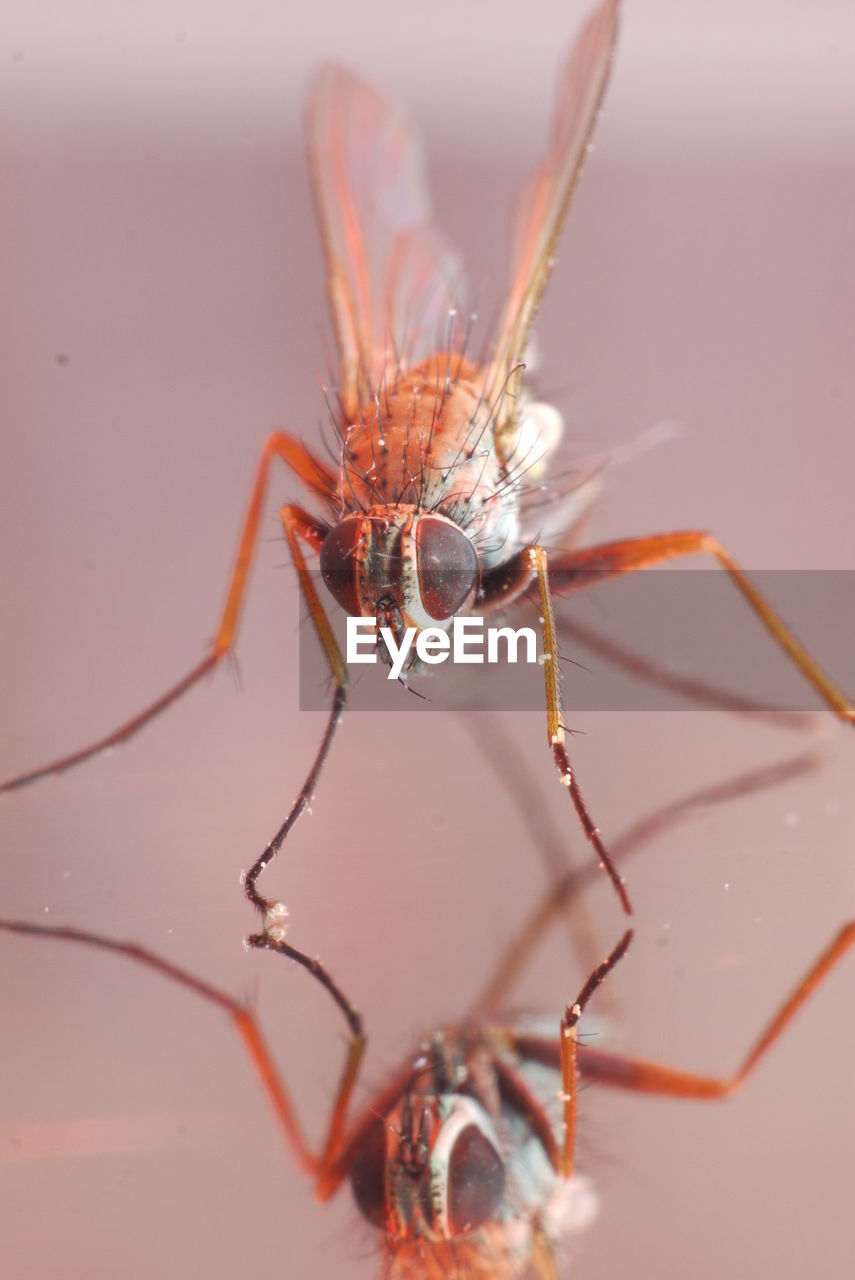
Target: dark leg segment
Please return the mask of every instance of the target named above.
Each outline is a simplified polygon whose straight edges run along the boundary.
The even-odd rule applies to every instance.
[[[548,739],[562,784],[566,786],[585,835],[593,847],[601,866],[608,876],[626,914],[632,914],[631,904],[623,879],[617,871],[586,806],[565,746],[565,728],[563,724],[558,657],[558,642],[549,582],[546,551],[540,547],[533,545],[520,554],[528,557],[532,571],[536,576],[539,591],[544,650],[542,655],[544,667]]]
[[[786,998],[749,1050],[739,1067],[729,1076],[712,1076],[688,1072],[658,1063],[579,1045],[577,1063],[581,1075],[609,1086],[634,1092],[681,1098],[704,1100],[721,1100],[737,1091],[798,1012],[855,943],[855,921],[849,921],[838,933],[818,957],[794,989]],[[507,1036],[511,1047],[524,1059],[539,1062],[556,1070],[563,1069],[564,1047],[548,1037],[508,1031]]]
[[[738,1090],[798,1012],[855,942],[855,921],[849,921],[839,932],[784,1001],[750,1049],[741,1064],[731,1075],[720,1077],[687,1072],[656,1063],[583,1047],[580,1051],[580,1069],[585,1076],[617,1088],[669,1097],[718,1100],[729,1096]]]
[[[591,997],[617,963],[625,956],[632,940],[633,931],[629,929],[607,958],[593,970],[574,1002],[566,1006],[560,1029],[560,1045],[562,1088],[562,1098],[564,1106],[564,1138],[560,1168],[561,1175],[568,1179],[572,1176],[574,1165],[577,1111],[578,1079],[577,1055],[578,1051],[578,1023]]]
[[[694,791],[644,816],[618,835],[612,843],[612,855],[618,866],[661,835],[679,825],[695,818],[709,808],[785,783],[818,770],[823,758],[815,754],[805,754],[764,768],[740,774],[709,787]],[[507,1004],[509,992],[554,923],[558,921],[566,910],[599,875],[598,868],[587,864],[569,870],[534,909],[504,951],[484,990],[474,1003],[468,1016],[473,1021],[495,1018]]]
[[[266,938],[278,943],[284,939],[284,922],[288,916],[284,904],[265,898],[256,889],[257,880],[278,853],[292,828],[310,803],[344,709],[346,700],[347,670],[325,612],[320,602],[301,550],[299,537],[311,542],[312,530],[303,511],[292,506],[284,506],[280,512],[280,517],[314,626],[328,662],[335,687],[328,722],[309,773],[286,819],[246,876],[245,891],[249,900],[262,916]],[[266,945],[257,935],[246,940],[250,946]]]

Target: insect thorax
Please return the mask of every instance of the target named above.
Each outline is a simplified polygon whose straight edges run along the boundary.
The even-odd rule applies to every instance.
[[[453,520],[473,541],[483,564],[488,567],[515,536],[517,503],[513,485],[507,483],[507,466],[497,446],[493,410],[481,390],[483,371],[456,358],[443,355],[416,367],[393,383],[382,387],[360,422],[345,426],[341,460],[340,498],[347,512],[405,505],[421,512],[437,512]]]

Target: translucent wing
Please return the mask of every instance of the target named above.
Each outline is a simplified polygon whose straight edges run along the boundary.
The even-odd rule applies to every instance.
[[[445,239],[430,224],[431,213],[421,148],[407,121],[381,97],[346,70],[331,65],[320,73],[310,91],[307,116],[309,153],[327,263],[329,297],[337,336],[340,360],[340,395],[346,417],[352,421],[377,393],[390,363],[398,368],[425,358],[448,343],[449,313],[459,302],[460,260]]]
[[[552,263],[558,235],[583,162],[608,76],[616,34],[619,0],[603,0],[588,17],[573,47],[560,83],[551,145],[546,157],[520,192],[510,289],[503,314],[490,381],[496,392],[515,380],[513,371],[520,362]],[[513,416],[513,396],[505,397],[497,418],[500,426]]]

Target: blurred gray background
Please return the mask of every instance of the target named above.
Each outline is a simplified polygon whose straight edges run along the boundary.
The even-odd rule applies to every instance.
[[[502,293],[511,193],[543,149],[555,75],[584,5],[330,5],[6,3],[0,41],[0,200],[4,409],[0,441],[2,776],[103,733],[189,668],[214,628],[258,451],[274,424],[314,438],[324,411],[317,383],[330,341],[320,253],[301,148],[301,92],[319,61],[339,57],[409,108],[425,134],[439,221],[468,252],[472,279],[487,300]],[[542,394],[554,396],[581,451],[627,441],[664,419],[686,425],[680,438],[614,471],[590,531],[595,537],[709,526],[747,568],[855,568],[852,507],[855,163],[855,17],[848,3],[628,3],[611,88],[538,324]],[[0,938],[0,1235],[9,1279],[179,1276],[195,1265],[217,1280],[273,1265],[282,1276],[371,1277],[379,1261],[347,1193],[319,1207],[282,1146],[236,1037],[218,1013],[116,959]],[[272,956],[244,956],[239,939],[253,925],[237,882],[283,816],[304,774],[324,719],[297,710],[297,587],[272,514],[294,486],[277,475],[239,647],[241,689],[224,670],[118,754],[0,804],[0,912],[81,925],[144,942],[237,994],[253,994],[310,1132],[320,1134],[344,1049],[341,1022],[315,984]],[[853,739],[829,719],[818,742],[709,712],[573,715],[574,667],[564,680],[574,759],[591,808],[608,839],[641,813],[694,788],[819,745],[829,762],[819,775],[714,811],[658,843],[630,868],[638,939],[605,998],[614,1045],[692,1069],[728,1070],[777,1001],[855,905]],[[363,1099],[424,1032],[462,1012],[546,878],[527,831],[458,716],[411,713],[346,719],[314,805],[268,883],[291,907],[294,942],[323,957],[364,1012],[371,1039]],[[602,1192],[601,1219],[579,1244],[578,1265],[591,1280],[635,1270],[663,1277],[847,1275],[855,1258],[849,1224],[855,1163],[851,1100],[853,962],[835,976],[738,1099],[720,1107],[585,1093],[580,1156]],[[577,858],[585,856],[576,822],[552,774],[541,716],[518,713],[503,722],[539,783],[530,803],[546,807]],[[583,976],[560,933],[543,949],[521,990],[520,1002],[556,1016]],[[605,947],[623,928],[612,895],[601,885],[589,899]]]

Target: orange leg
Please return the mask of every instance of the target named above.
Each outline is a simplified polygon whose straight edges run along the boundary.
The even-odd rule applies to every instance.
[[[742,1062],[732,1074],[720,1077],[692,1073],[660,1064],[584,1047],[580,1048],[580,1067],[583,1074],[604,1084],[632,1091],[672,1097],[711,1100],[724,1099],[738,1090],[805,1003],[855,943],[855,920],[844,925],[781,1005],[749,1050]]]
[[[243,527],[235,566],[230,580],[225,603],[214,640],[208,654],[166,692],[130,719],[100,739],[43,766],[11,778],[0,784],[0,792],[19,788],[50,775],[60,773],[130,738],[196,684],[228,654],[234,645],[249,574],[259,534],[261,513],[270,467],[275,458],[279,458],[316,495],[328,501],[335,491],[338,480],[325,464],[317,459],[303,444],[280,432],[269,436],[262,450]],[[327,527],[305,514],[302,534],[317,550],[320,546]],[[305,585],[307,573],[300,578]]]
[[[586,806],[566,749],[560,690],[560,675],[558,661],[558,642],[551,595],[546,551],[540,546],[531,546],[520,554],[520,561],[527,561],[538,585],[541,615],[540,620],[543,636],[543,651],[542,658],[544,667],[548,740],[562,782],[567,788],[586,837],[592,845],[602,868],[606,871],[626,914],[632,914],[632,908],[623,878],[618,873]]]
[[[300,546],[299,537],[303,539],[318,553],[323,537],[316,520],[294,504],[286,504],[280,509],[279,516],[298,575],[299,582],[308,606],[313,624],[327,659],[333,680],[340,690],[348,685],[347,669],[326,614],[321,603]]]
[[[235,998],[144,947],[75,928],[0,920],[0,931],[86,946],[117,954],[182,987],[225,1012],[240,1035],[297,1166],[314,1181],[317,1199],[328,1200],[348,1174],[353,1159],[363,1147],[365,1136],[422,1069],[409,1061],[348,1124],[348,1116],[366,1045],[359,1014],[320,963],[283,942],[259,937],[258,944],[296,961],[319,979],[345,1014],[349,1029],[349,1043],[322,1144],[317,1152],[309,1145],[289,1094],[252,1010]]]
[[[855,920],[844,925],[777,1010],[733,1073],[725,1076],[712,1076],[688,1072],[657,1063],[596,1049],[586,1045],[578,1045],[578,1069],[583,1076],[609,1086],[635,1092],[679,1098],[718,1100],[728,1097],[738,1090],[798,1012],[855,943]],[[511,1034],[510,1045],[524,1058],[542,1063],[556,1070],[561,1069],[565,1051],[552,1038],[523,1034]]]
[[[855,724],[855,706],[821,669],[713,535],[699,531],[682,531],[609,543],[566,554],[552,564],[550,570],[556,594],[564,594],[625,573],[630,573],[687,555],[700,554],[712,555],[726,571],[759,619],[832,711],[842,720]]]
[[[282,941],[259,937],[257,944],[298,962],[320,981],[343,1012],[349,1027],[348,1047],[327,1123],[325,1138],[318,1151],[313,1150],[305,1136],[292,1101],[253,1012],[247,1006],[228,994],[144,947],[70,927],[37,925],[26,922],[0,920],[0,931],[79,944],[115,953],[187,989],[190,993],[220,1008],[228,1015],[240,1035],[297,1166],[314,1181],[316,1197],[323,1202],[332,1196],[347,1176],[354,1158],[360,1152],[367,1134],[423,1069],[417,1060],[407,1062],[349,1123],[348,1117],[366,1046],[360,1015],[320,963]]]
[[[228,994],[138,944],[119,941],[76,928],[42,926],[24,922],[0,920],[0,931],[80,944],[117,954],[174,982],[224,1011],[237,1029],[265,1091],[298,1167],[310,1176],[320,1180],[329,1165],[339,1158],[344,1145],[344,1120],[364,1052],[365,1040],[359,1015],[320,964],[285,944],[266,941],[265,945],[297,961],[319,978],[345,1013],[350,1031],[350,1040],[324,1143],[319,1153],[313,1152],[306,1139],[291,1100],[255,1018],[249,1008]]]

